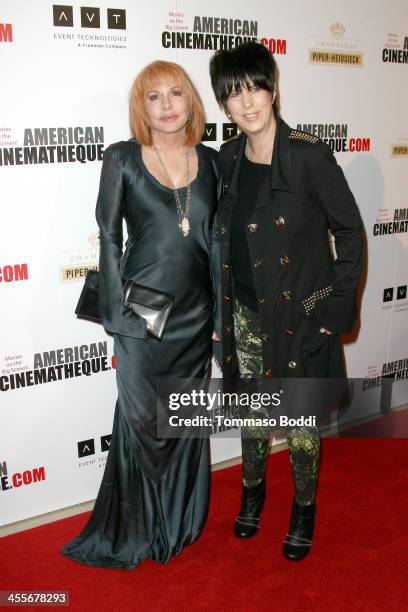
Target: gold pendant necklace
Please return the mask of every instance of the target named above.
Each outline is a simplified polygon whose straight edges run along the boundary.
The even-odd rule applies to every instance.
[[[185,210],[183,211],[178,190],[175,185],[164,163],[158,148],[155,144],[153,148],[158,158],[159,162],[171,185],[176,203],[179,223],[178,224],[182,234],[185,238],[189,235],[190,229],[189,217],[191,206],[191,189],[189,177],[189,161],[188,150],[186,153],[186,169],[187,189],[185,206]]]
[[[190,226],[188,218],[185,216],[182,218],[181,225],[179,224],[180,229],[181,229],[184,236],[186,236],[188,235],[190,230]]]

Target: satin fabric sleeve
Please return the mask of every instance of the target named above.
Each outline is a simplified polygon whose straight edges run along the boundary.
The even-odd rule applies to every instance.
[[[217,215],[215,215],[213,224],[211,229],[210,242],[210,270],[212,282],[213,294],[213,307],[214,329],[221,340],[222,336],[221,307],[221,286],[220,269],[221,265],[220,254],[220,244],[218,224],[217,219]],[[223,186],[223,182],[220,162],[218,153],[217,152],[214,161],[214,167],[217,180],[217,194],[218,206],[222,196]]]
[[[146,336],[146,326],[144,321],[123,305],[123,288],[121,276],[121,266],[123,243],[123,202],[125,190],[123,167],[120,151],[117,145],[112,145],[105,150],[102,168],[96,210],[96,218],[100,232],[100,245],[99,268],[100,278],[99,301],[100,314],[105,331],[135,338],[141,338]]]
[[[313,149],[313,153],[308,160],[308,171],[312,189],[318,204],[323,210],[335,240],[335,245],[337,258],[333,264],[330,282],[334,290],[325,303],[320,321],[322,326],[334,333],[340,334],[351,331],[356,317],[356,293],[362,266],[363,232],[362,220],[354,198],[349,188],[341,168],[337,163],[331,149],[324,142],[319,142]]]

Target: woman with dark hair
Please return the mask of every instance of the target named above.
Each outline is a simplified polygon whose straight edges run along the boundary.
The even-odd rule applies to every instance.
[[[329,147],[316,137],[290,128],[279,116],[277,106],[276,65],[273,57],[262,44],[248,43],[229,51],[218,51],[210,62],[211,81],[217,101],[241,131],[240,135],[222,146],[220,155],[225,191],[216,217],[221,243],[221,276],[223,299],[223,367],[225,380],[238,375],[242,378],[262,376],[278,379],[344,377],[339,335],[352,329],[355,316],[355,295],[360,273],[362,245],[361,218],[344,176]],[[294,486],[294,496],[289,528],[283,547],[285,558],[299,561],[310,552],[315,516],[315,500],[320,448],[319,431],[314,427],[293,427],[287,435]],[[240,511],[234,525],[234,534],[240,538],[249,538],[257,533],[265,492],[264,472],[270,433],[255,428],[245,430],[242,436],[243,485]],[[337,258],[332,257],[328,229],[334,235]]]
[[[130,96],[130,123],[135,138],[113,144],[105,151],[102,169],[96,215],[100,231],[100,313],[105,330],[113,334],[118,393],[110,449],[104,474],[92,514],[82,532],[62,548],[62,554],[80,563],[103,567],[132,569],[147,558],[165,563],[200,535],[207,515],[209,486],[209,465],[208,442],[206,438],[161,439],[157,434],[156,383],[158,378],[206,378],[208,374],[213,326],[213,291],[210,262],[212,226],[219,194],[218,156],[215,151],[200,144],[205,120],[201,101],[186,72],[175,63],[157,61],[144,68],[135,79]],[[174,303],[161,340],[150,336],[147,322],[124,305],[124,278],[174,297]],[[126,221],[128,238],[123,255],[122,221]]]

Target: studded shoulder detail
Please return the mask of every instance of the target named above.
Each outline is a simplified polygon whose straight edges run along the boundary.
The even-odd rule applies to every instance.
[[[289,138],[291,139],[304,141],[309,142],[314,144],[318,142],[319,142],[319,138],[306,132],[304,132],[297,130],[292,130],[289,134]]]
[[[311,314],[315,307],[316,301],[327,298],[331,294],[333,290],[333,285],[328,286],[320,289],[315,290],[310,296],[302,301],[303,305],[308,316]]]

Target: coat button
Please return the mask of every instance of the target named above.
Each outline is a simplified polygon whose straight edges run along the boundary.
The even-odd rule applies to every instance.
[[[284,226],[285,220],[282,216],[279,216],[279,217],[275,219],[275,225],[278,227]]]
[[[226,325],[224,328],[224,333],[227,334],[231,334],[232,330],[232,326],[230,325]]]
[[[247,228],[249,233],[253,233],[257,232],[258,226],[256,223],[252,223],[247,226]]]
[[[258,300],[257,300],[259,305],[261,305],[265,302],[264,298],[260,297],[262,298],[258,298]]]
[[[220,233],[221,235],[225,235],[227,233],[227,229],[226,226],[221,226],[220,229]]]
[[[231,298],[229,296],[225,295],[224,296],[224,303],[229,304],[231,302]]]
[[[223,188],[224,192],[228,191],[229,185],[230,184],[224,184]]]
[[[269,338],[267,334],[262,334],[261,337],[262,342],[266,343],[266,341],[267,343]]]
[[[292,292],[290,291],[284,291],[282,294],[282,298],[286,301],[288,301],[292,299]]]
[[[228,262],[224,262],[223,265],[223,269],[225,270],[229,270],[230,268],[230,264]]]
[[[268,377],[272,377],[273,375],[272,369],[267,369],[263,371],[263,376]]]
[[[292,329],[286,329],[285,332],[288,336],[293,336],[294,334],[294,330]]]
[[[290,261],[288,255],[284,254],[280,259],[280,262],[282,266],[287,265],[289,262]]]
[[[296,364],[297,365],[295,361],[290,361],[288,364],[289,368],[293,369],[296,368]]]
[[[262,264],[261,260],[255,260],[253,264],[253,268],[255,269],[259,269],[260,268]]]
[[[226,355],[224,358],[224,362],[228,364],[232,362],[232,355]]]

